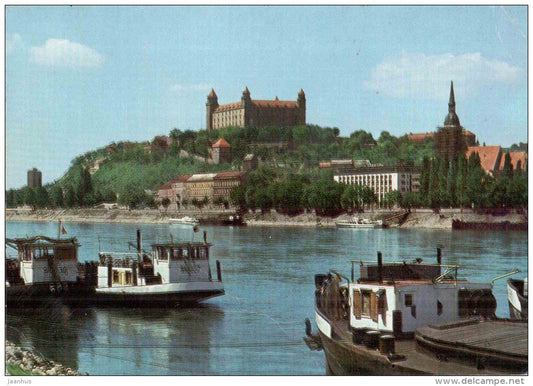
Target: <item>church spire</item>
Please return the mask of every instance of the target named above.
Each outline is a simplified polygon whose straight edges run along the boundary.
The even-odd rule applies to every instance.
[[[451,81],[451,85],[449,103],[449,113],[455,113],[455,99],[454,94],[453,81]]]
[[[448,106],[449,104],[449,110],[448,114],[445,119],[444,124],[444,126],[453,126],[460,127],[460,123],[459,118],[456,113],[455,108],[456,104],[455,103],[455,98],[454,94],[453,81],[451,81],[450,96]]]

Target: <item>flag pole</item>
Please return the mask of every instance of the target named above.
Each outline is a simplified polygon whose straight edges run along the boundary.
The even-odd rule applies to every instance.
[[[58,240],[60,239],[61,235],[62,223],[60,219],[59,218],[58,234]]]

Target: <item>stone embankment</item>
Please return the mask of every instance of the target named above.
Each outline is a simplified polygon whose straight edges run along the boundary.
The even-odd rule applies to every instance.
[[[28,350],[21,348],[10,342],[6,341],[5,345],[6,354],[5,361],[6,365],[11,365],[19,368],[24,371],[31,372],[35,374],[56,376],[61,375],[89,375],[87,374],[82,374],[70,368],[64,366],[53,361],[47,360],[38,355],[35,354]],[[6,375],[10,375],[7,370],[6,371]]]
[[[201,220],[210,220],[224,215],[228,216],[234,212],[229,210],[205,209],[201,211],[189,210],[178,213],[155,210],[99,209],[40,210],[6,209],[5,221],[34,221],[51,222],[55,221],[89,223],[127,223],[168,224],[170,219],[174,217],[189,216],[197,217]],[[355,217],[366,218],[372,220],[382,219],[392,227],[411,228],[452,229],[453,219],[469,223],[487,223],[508,222],[512,224],[527,224],[527,214],[510,213],[503,215],[479,214],[471,210],[443,209],[438,214],[429,209],[417,209],[410,212],[381,210],[368,211],[354,215]],[[335,222],[348,219],[354,216],[343,214],[335,218],[318,216],[314,213],[305,213],[295,216],[282,215],[273,210],[267,213],[255,212],[249,212],[244,215],[244,220],[248,226],[275,226],[320,227],[335,227]],[[400,216],[391,221],[386,220],[399,212]]]

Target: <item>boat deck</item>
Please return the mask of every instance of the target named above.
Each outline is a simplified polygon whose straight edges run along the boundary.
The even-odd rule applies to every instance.
[[[418,329],[418,336],[425,341],[443,345],[452,345],[456,348],[461,348],[465,350],[470,350],[482,353],[487,353],[518,358],[524,358],[527,362],[528,348],[527,323],[517,321],[503,320],[486,321],[480,320],[466,322],[445,324],[438,326],[429,326]]]
[[[335,337],[334,339],[347,347],[351,347],[368,358],[373,357],[380,362],[387,363],[397,370],[412,374],[453,375],[497,375],[522,374],[523,370],[500,369],[492,367],[480,367],[476,361],[457,361],[450,356],[421,349],[414,339],[396,339],[395,344],[395,356],[389,358],[380,354],[378,349],[368,349],[363,345],[354,345],[347,321],[341,320],[331,321]],[[515,361],[517,357],[525,359],[525,365],[527,369],[527,323],[516,323],[505,321],[474,321],[477,323],[450,324],[447,329],[440,329],[432,327],[426,327],[420,330],[426,339],[439,339],[454,349],[463,344],[470,345],[473,351],[481,351],[488,346],[510,355]]]

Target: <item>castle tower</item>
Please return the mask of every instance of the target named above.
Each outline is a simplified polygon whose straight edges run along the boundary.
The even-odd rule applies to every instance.
[[[303,89],[301,89],[298,94],[298,98],[297,100],[299,112],[298,115],[298,120],[297,125],[305,125],[306,123],[306,98]]]
[[[232,149],[230,144],[222,138],[221,138],[213,144],[211,150],[211,158],[214,164],[231,163],[232,161]]]
[[[251,122],[252,112],[251,110],[252,102],[249,89],[246,86],[245,89],[242,94],[241,101],[241,108],[244,109],[244,127],[248,126]]]
[[[213,88],[211,91],[208,96],[207,98],[206,107],[206,129],[209,133],[213,128],[213,113],[215,109],[219,106],[218,102],[218,98]]]
[[[438,128],[438,130],[435,135],[435,150],[437,156],[444,159],[449,162],[456,158],[460,153],[464,152],[466,148],[463,137],[463,129],[460,124],[460,120],[455,111],[456,106],[455,102],[454,89],[452,80],[451,84],[449,101],[448,106],[448,114],[445,118],[443,126]]]

